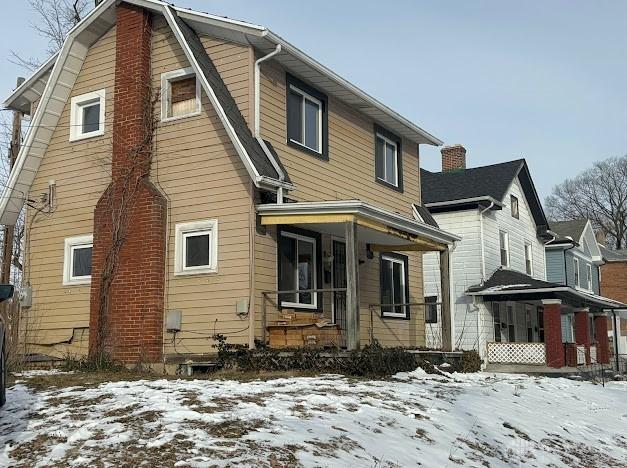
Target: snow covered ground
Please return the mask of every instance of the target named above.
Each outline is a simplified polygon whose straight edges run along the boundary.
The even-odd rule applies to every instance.
[[[387,380],[355,380],[333,375],[240,382],[232,380],[167,380],[113,381],[99,384],[33,389],[25,373],[8,393],[8,403],[0,412],[0,466],[269,466],[377,467],[400,466],[627,466],[627,382],[611,382],[606,387],[563,379],[491,374],[454,374],[448,377],[427,375],[420,370]]]

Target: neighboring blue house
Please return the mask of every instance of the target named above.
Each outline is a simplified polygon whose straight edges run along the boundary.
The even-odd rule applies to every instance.
[[[594,231],[589,220],[585,219],[568,221],[549,221],[551,231],[556,234],[556,238],[546,244],[546,277],[547,281],[561,284],[598,295],[600,294],[599,277],[600,265],[604,264],[602,254],[597,244]]]

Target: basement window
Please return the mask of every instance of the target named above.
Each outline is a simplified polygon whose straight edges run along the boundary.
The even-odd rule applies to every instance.
[[[212,273],[217,272],[218,228],[218,221],[214,219],[212,220],[198,221],[189,223],[177,224],[175,228],[175,273],[178,275]]]
[[[201,111],[200,84],[191,68],[186,68],[165,73],[161,75],[161,120],[166,121],[199,115]]]
[[[98,91],[76,96],[71,99],[70,132],[70,142],[103,135],[105,128],[105,88]]]
[[[93,235],[86,235],[77,237],[65,238],[65,244],[63,281],[63,285],[87,284],[91,282],[92,266]]]

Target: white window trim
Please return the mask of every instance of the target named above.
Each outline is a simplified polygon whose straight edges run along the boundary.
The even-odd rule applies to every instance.
[[[200,81],[191,67],[180,69],[167,72],[161,74],[161,122],[168,122],[190,117],[201,115],[201,88]],[[168,106],[170,94],[170,81],[192,77],[193,75],[196,79],[196,107],[194,111],[187,114],[175,116],[168,116]]]
[[[510,255],[509,234],[505,231],[499,231],[499,264],[502,266],[509,268],[510,266]],[[501,248],[500,239],[502,233],[504,235],[506,255],[506,261],[507,259],[506,265],[502,265],[501,256]]]
[[[520,202],[518,197],[512,194],[510,194],[510,214],[512,218],[519,220],[520,218]],[[514,205],[516,205],[516,215],[514,215]]]
[[[387,261],[394,263],[400,264],[402,267],[401,284],[401,288],[403,299],[403,303],[407,303],[406,290],[407,290],[406,279],[408,272],[405,271],[405,262],[401,259],[383,254],[382,255],[382,260]],[[407,316],[406,306],[402,307],[403,312],[399,313],[393,312],[386,312],[382,311],[382,317],[397,318],[406,318]]]
[[[71,98],[70,121],[70,142],[72,142],[104,135],[105,129],[105,116],[106,92],[105,88],[100,90],[73,97]],[[86,133],[82,133],[83,117],[82,107],[89,103],[92,103],[99,100],[100,108],[99,122],[100,121],[99,130]]]
[[[593,288],[593,282],[592,265],[588,263],[586,266],[586,272],[587,276],[586,278],[587,290],[592,292]]]
[[[580,274],[580,266],[579,259],[577,258],[573,258],[574,278],[576,288],[580,288],[581,281]]]
[[[175,276],[217,273],[218,269],[218,219],[207,220],[176,224],[175,229]],[[202,235],[208,233],[210,237],[209,250],[209,265],[186,267],[185,262],[186,244],[185,239],[190,235]]]
[[[379,138],[383,140],[387,144],[394,146],[394,160],[395,172],[394,170],[395,178],[394,183],[383,178],[377,176],[377,179],[398,188],[399,180],[398,147],[398,143],[392,140],[377,132],[375,138]],[[384,166],[383,173],[386,174],[386,170],[385,165],[386,161],[385,152],[386,147],[384,144],[384,149],[383,160]]]
[[[282,231],[280,236],[311,243],[313,246],[313,288],[310,289],[318,289],[317,278],[317,240],[314,238],[297,234],[287,231]],[[312,309],[318,309],[318,293],[311,293],[313,301],[311,304],[305,303],[286,301],[281,301],[281,307],[289,308]],[[298,283],[295,289],[299,289]],[[297,292],[296,296],[299,296]]]
[[[295,92],[303,97],[301,108],[302,121],[300,122],[301,126],[301,134],[303,139],[302,143],[290,137],[290,142],[301,146],[311,151],[321,154],[323,153],[322,142],[322,134],[323,132],[322,123],[323,106],[321,101],[300,89],[292,84],[290,84],[290,90]],[[318,149],[311,148],[305,144],[306,137],[305,132],[305,98],[318,105],[318,111],[317,115],[318,119]]]
[[[531,242],[528,241],[524,243],[525,267],[525,273],[528,273],[526,272],[527,252],[527,248],[529,251],[529,257],[530,269],[529,276],[533,276],[534,272],[533,251],[533,246]]]
[[[89,284],[91,281],[91,275],[87,276],[82,276],[76,277],[72,276],[73,264],[73,251],[77,248],[93,247],[93,235],[84,235],[75,237],[65,238],[63,272],[63,285],[69,286],[74,285]]]

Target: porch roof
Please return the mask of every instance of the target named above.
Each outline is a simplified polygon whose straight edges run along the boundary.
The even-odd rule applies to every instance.
[[[561,299],[564,303],[577,307],[590,307],[597,310],[616,310],[625,309],[621,314],[627,313],[627,305],[617,301],[579,289],[557,283],[553,283],[533,278],[523,273],[503,268],[499,268],[483,285],[471,286],[465,293],[470,296],[486,297],[493,301],[510,300],[522,300]]]
[[[375,206],[358,200],[343,200],[339,201],[307,202],[256,205],[263,225],[294,225],[334,235],[343,233],[343,223],[353,221],[358,225],[358,239],[371,244],[372,250],[393,250],[442,251],[455,242],[460,240],[459,237],[423,222]]]

